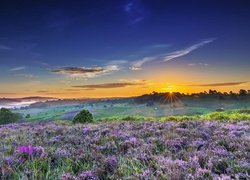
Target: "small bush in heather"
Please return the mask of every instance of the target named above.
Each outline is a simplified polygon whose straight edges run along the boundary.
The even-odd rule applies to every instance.
[[[93,122],[93,115],[87,110],[83,110],[79,112],[73,119],[73,123],[82,123]]]
[[[3,124],[13,123],[18,122],[18,120],[22,118],[20,114],[14,113],[10,111],[11,110],[5,108],[1,108],[0,111],[0,125]]]

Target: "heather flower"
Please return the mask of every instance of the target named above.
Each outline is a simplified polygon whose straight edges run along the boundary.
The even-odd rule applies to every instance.
[[[78,176],[77,180],[97,180],[99,179],[95,176],[95,172],[92,170],[86,170],[88,171],[84,171]]]
[[[88,126],[83,129],[83,134],[88,134],[91,130],[92,132],[92,128]]]
[[[214,152],[215,155],[220,156],[224,156],[228,155],[228,151],[227,151],[224,149],[216,149]]]
[[[15,151],[17,155],[24,157],[22,158],[28,158],[26,157],[31,158],[35,157],[44,158],[45,156],[45,151],[43,147],[39,146],[40,147],[24,146],[20,146],[22,147],[17,147],[19,148]]]
[[[54,142],[52,143],[57,142],[61,139],[61,135],[58,135],[50,139],[50,142]]]
[[[139,174],[139,179],[142,180],[149,180],[149,176],[151,175],[151,170],[149,168],[147,169],[141,174]]]
[[[211,171],[206,169],[198,168],[196,171],[195,177],[204,179],[205,178],[211,177],[210,176],[212,172]]]
[[[36,153],[40,153],[40,158],[44,158],[46,154],[45,155],[45,151],[43,147],[39,146],[35,148],[36,152]]]
[[[231,167],[229,165],[226,170],[228,173],[231,169]]]
[[[137,139],[135,137],[131,137],[130,139],[129,137],[129,141],[131,144],[135,144],[137,141]]]
[[[18,158],[18,162],[21,163],[25,160],[22,158]]]
[[[231,180],[232,178],[230,176],[223,174],[219,176],[221,177],[218,179],[223,180]],[[237,179],[238,179],[238,178],[237,177]]]
[[[118,163],[117,158],[115,157],[110,157],[106,159],[105,160],[105,169],[110,172],[113,172],[116,167],[117,169]]]
[[[7,163],[8,164],[10,165],[14,163],[15,162],[15,158],[12,156],[8,156],[10,157],[7,157],[4,159]]]
[[[108,134],[113,135],[119,134],[117,133],[120,132],[116,129],[115,129]]]
[[[69,173],[63,173],[61,176],[60,180],[76,180],[76,178]]]
[[[17,152],[18,153],[22,153],[26,155],[26,154],[32,156],[33,156],[35,152],[35,148],[34,148],[31,146],[21,146],[23,147],[18,147]]]

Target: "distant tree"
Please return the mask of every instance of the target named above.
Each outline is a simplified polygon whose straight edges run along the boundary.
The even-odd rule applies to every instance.
[[[239,95],[243,96],[247,95],[247,91],[243,89],[240,89],[239,91]]]
[[[223,93],[218,91],[216,94],[222,95]]]
[[[5,108],[1,108],[0,111],[0,124],[5,124],[17,122],[18,120],[22,118],[20,114],[14,113],[10,111],[11,110]]]
[[[217,92],[218,91],[214,90],[209,89],[209,94],[212,95],[217,94]]]
[[[73,123],[84,123],[89,122],[87,123],[93,122],[93,115],[87,110],[83,110],[79,112],[73,119]]]
[[[228,95],[228,93],[227,92],[223,92],[224,95]]]
[[[153,95],[157,95],[159,93],[155,91],[152,92]]]
[[[250,94],[250,90],[246,90],[248,91],[248,94]]]

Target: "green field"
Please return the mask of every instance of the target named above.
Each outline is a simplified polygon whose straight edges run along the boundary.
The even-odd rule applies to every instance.
[[[86,103],[73,104],[59,105],[50,105],[47,107],[19,109],[13,111],[19,113],[23,116],[23,121],[34,122],[41,121],[64,120],[72,120],[75,115],[83,109],[89,110],[93,115],[95,120],[104,119],[108,119],[123,118],[128,116],[143,117],[151,117],[159,119],[161,118],[165,118],[169,116],[195,116],[201,118],[207,114],[219,111],[230,111],[236,109],[240,109],[250,107],[250,102],[248,99],[236,100],[231,100],[221,101],[217,99],[211,99],[194,98],[190,99],[186,98],[181,101],[171,104],[154,103],[149,106],[145,103],[141,104],[137,104],[132,102],[108,102]]]

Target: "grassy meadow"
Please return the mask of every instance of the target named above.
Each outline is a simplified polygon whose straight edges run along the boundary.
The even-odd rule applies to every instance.
[[[176,180],[229,179],[250,179],[250,120],[249,101],[237,101],[233,103],[218,101],[197,100],[193,101],[186,100],[185,103],[167,104],[154,103],[149,105],[145,104],[137,104],[129,102],[107,102],[76,104],[56,105],[39,108],[33,108],[15,109],[14,112],[20,113],[23,118],[21,122],[12,124],[0,125],[0,177],[4,180],[88,180],[123,179],[136,179],[143,180],[147,179]],[[94,123],[76,124],[72,123],[72,119],[81,109],[87,109],[94,115]]]

